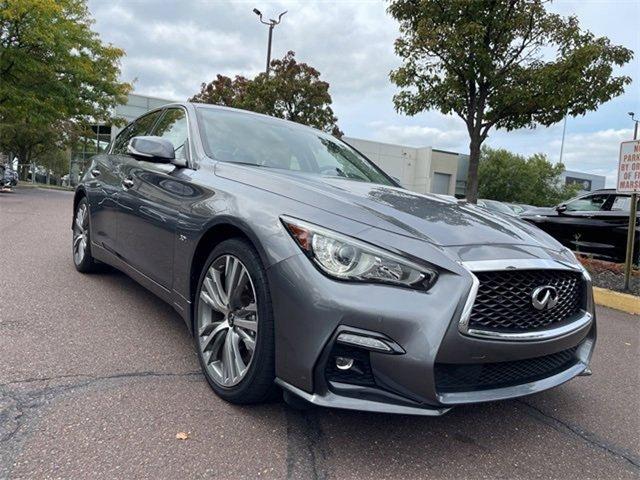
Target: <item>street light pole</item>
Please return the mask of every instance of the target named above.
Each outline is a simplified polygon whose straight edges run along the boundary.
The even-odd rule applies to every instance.
[[[559,163],[562,163],[564,146],[565,140],[566,131],[567,119],[567,113],[565,113],[563,128],[562,138],[561,145]]]
[[[287,11],[280,13],[277,20],[271,19],[268,21],[263,20],[262,13],[256,8],[254,8],[253,11],[259,18],[260,22],[264,24],[269,26],[266,67],[265,72],[268,77],[269,74],[271,57],[271,53],[273,32],[274,27],[280,23],[283,16]]]
[[[633,261],[635,241],[635,234],[637,219],[637,202],[638,198],[636,193],[633,193],[631,197],[630,208],[630,213],[628,227],[627,244],[624,274],[624,290],[628,291],[630,288],[630,280]],[[634,140],[638,140],[638,126],[640,120],[635,119],[634,112],[628,112],[634,122]]]

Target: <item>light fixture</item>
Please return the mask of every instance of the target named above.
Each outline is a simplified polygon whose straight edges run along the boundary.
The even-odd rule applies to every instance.
[[[354,364],[354,359],[352,358],[344,357],[338,356],[340,357],[336,357],[335,364],[336,362],[336,368],[339,370],[344,371],[348,370],[352,368]]]
[[[393,351],[391,347],[387,343],[382,340],[372,337],[343,332],[338,335],[337,339],[338,343],[359,347],[370,350],[388,353]]]

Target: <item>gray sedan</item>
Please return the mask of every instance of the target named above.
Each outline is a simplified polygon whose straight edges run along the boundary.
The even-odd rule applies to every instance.
[[[291,122],[227,108],[185,103],[168,105],[138,118],[120,133],[105,153],[94,157],[74,196],[72,261],[81,273],[95,272],[102,262],[120,269],[174,307],[192,333],[204,375],[215,393],[233,403],[254,403],[269,399],[279,386],[289,402],[304,401],[321,406],[436,416],[459,404],[512,398],[544,390],[587,372],[597,333],[590,279],[572,253],[535,226],[466,203],[406,191],[355,149],[328,134]]]

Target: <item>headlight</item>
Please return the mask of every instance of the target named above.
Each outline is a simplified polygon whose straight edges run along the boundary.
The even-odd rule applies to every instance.
[[[282,221],[288,231],[300,247],[322,271],[331,276],[339,279],[356,281],[386,283],[426,290],[434,284],[438,275],[435,269],[413,263],[401,257],[363,242],[296,219],[282,217]]]

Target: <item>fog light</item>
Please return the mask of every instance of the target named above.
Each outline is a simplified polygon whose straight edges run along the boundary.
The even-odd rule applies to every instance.
[[[340,370],[344,371],[348,370],[352,368],[354,364],[354,358],[342,357],[338,356],[340,357],[336,357],[336,367]]]

